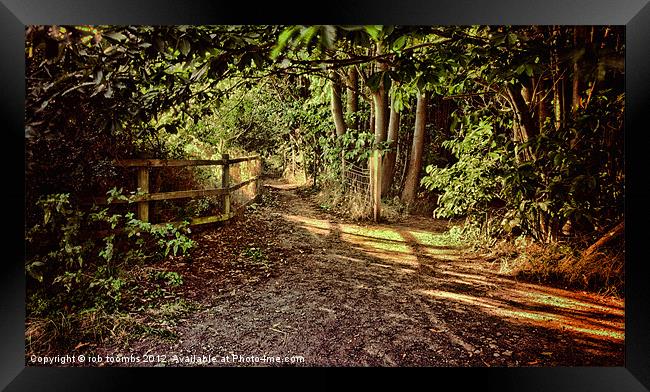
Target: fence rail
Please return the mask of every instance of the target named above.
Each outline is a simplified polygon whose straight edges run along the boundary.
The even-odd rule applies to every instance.
[[[233,164],[250,161],[261,161],[260,155],[255,155],[230,159],[228,154],[223,154],[223,158],[218,160],[172,160],[150,159],[131,159],[115,160],[114,165],[121,167],[137,168],[137,184],[140,193],[131,197],[129,201],[116,199],[109,202],[109,197],[95,197],[92,201],[96,204],[117,204],[133,202],[137,203],[137,218],[148,223],[149,219],[149,202],[155,201],[212,196],[223,196],[223,209],[221,214],[209,216],[192,218],[190,224],[195,225],[223,221],[230,219],[256,198],[259,187],[260,174],[236,184],[230,184],[230,168]],[[187,190],[151,193],[149,191],[149,172],[151,168],[171,167],[210,166],[223,166],[221,188]],[[231,211],[231,198],[233,192],[251,183],[255,183],[255,195],[252,199],[245,203],[236,211]],[[181,222],[162,222],[176,224]]]

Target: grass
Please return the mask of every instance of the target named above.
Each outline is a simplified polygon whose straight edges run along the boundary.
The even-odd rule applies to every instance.
[[[586,289],[604,294],[619,295],[624,294],[624,252],[616,251],[614,247],[609,252],[599,253],[585,258],[575,249],[566,245],[554,244],[541,244],[523,240],[515,241],[499,241],[490,253],[500,264],[500,272],[505,274],[541,282],[561,284],[567,287]]]
[[[373,248],[392,252],[409,253],[411,249],[406,244],[404,238],[397,232],[391,229],[385,228],[370,228],[353,225],[341,225],[341,229],[342,233],[351,235],[352,242],[364,244]]]
[[[460,237],[458,233],[453,228],[443,233],[435,233],[419,231],[409,231],[410,234],[413,235],[418,243],[425,246],[440,247],[452,247],[461,245],[463,242]]]
[[[178,321],[194,309],[195,305],[179,298],[174,289],[183,284],[182,276],[175,272],[155,270],[136,266],[130,271],[125,285],[121,288],[119,299],[107,308],[100,305],[83,309],[63,307],[55,311],[47,310],[45,299],[35,295],[29,297],[25,336],[26,355],[46,355],[59,352],[72,352],[85,347],[89,349],[110,338],[112,344],[127,347],[130,341],[144,337],[150,337],[167,340],[174,340],[176,336],[173,330]]]

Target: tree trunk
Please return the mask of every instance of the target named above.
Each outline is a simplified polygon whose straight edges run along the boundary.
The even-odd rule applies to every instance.
[[[347,112],[351,117],[347,128],[354,129],[358,129],[358,119],[356,116],[358,109],[358,95],[357,91],[358,85],[358,77],[357,72],[355,67],[350,67],[348,71],[347,80]]]
[[[574,112],[581,106],[581,100],[580,93],[582,86],[580,64],[580,59],[575,58],[573,62],[572,89],[572,102],[571,111]],[[584,50],[584,40],[586,31],[584,26],[575,26],[573,30],[573,40],[574,48],[576,51],[580,49]]]
[[[331,110],[333,118],[335,125],[337,138],[341,136],[346,133],[346,127],[343,114],[343,109],[341,97],[341,82],[339,76],[334,70],[331,74],[332,78],[331,85],[332,92],[331,101]]]
[[[370,106],[370,113],[368,121],[369,127],[368,129],[374,131],[375,127],[375,110],[374,105],[371,101]]]
[[[417,96],[416,116],[410,160],[409,161],[408,169],[401,200],[406,203],[412,202],[415,198],[419,183],[418,181],[422,163],[422,158],[424,143],[426,120],[427,97],[426,92],[419,92]]]
[[[538,107],[538,127],[540,132],[544,129],[544,125],[547,118],[551,117],[551,114],[549,110],[548,98],[544,98],[539,100]],[[548,79],[542,79],[539,83],[541,85],[537,88],[541,92],[542,98],[547,90],[548,91]]]
[[[374,125],[375,141],[375,145],[386,140],[388,121],[388,103],[385,85],[384,85],[383,77],[379,85],[377,91],[373,92],[372,96],[375,109],[375,121]],[[385,72],[389,67],[383,63],[379,63],[378,68],[380,72]],[[384,49],[382,43],[380,42],[377,49],[377,54],[380,55],[384,53]]]
[[[555,68],[553,72],[554,77],[553,82],[553,109],[555,124],[555,129],[558,130],[562,127],[562,107],[560,91],[559,86],[559,80],[555,78],[559,77],[559,67],[557,64],[557,59],[554,53],[554,58]]]
[[[374,124],[375,144],[381,143],[386,140],[387,134],[387,127],[388,123],[385,109],[387,101],[385,91],[382,84],[377,92],[373,93],[373,98],[375,118]]]
[[[537,135],[537,129],[530,113],[529,108],[525,101],[521,90],[512,85],[507,85],[506,88],[508,95],[515,111],[515,140],[524,143],[528,141],[533,137]],[[524,160],[530,160],[534,157],[530,148],[524,149]]]
[[[624,220],[604,235],[588,248],[583,252],[583,257],[587,257],[594,254],[601,248],[611,241],[619,236],[624,233],[625,227]]]
[[[394,175],[396,158],[396,148],[399,128],[400,120],[400,113],[395,109],[393,104],[391,104],[390,116],[387,135],[387,139],[390,149],[384,158],[382,172],[382,194],[387,194],[392,185]]]

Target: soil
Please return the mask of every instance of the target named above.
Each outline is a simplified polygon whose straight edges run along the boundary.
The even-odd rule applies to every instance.
[[[423,217],[411,217],[399,223],[371,224],[347,221],[319,208],[314,200],[291,185],[275,182],[265,184],[261,202],[247,209],[245,215],[224,226],[198,229],[192,234],[197,245],[189,260],[172,259],[160,268],[180,273],[184,280],[178,295],[196,305],[170,326],[177,339],[142,338],[127,344],[108,343],[93,352],[105,356],[156,356],[153,362],[120,362],[119,366],[456,366],[624,366],[624,310],[622,300],[576,291],[517,281],[499,272],[499,266],[478,256],[469,255],[461,248],[432,242],[447,229],[447,222]],[[303,362],[283,359],[302,356]]]

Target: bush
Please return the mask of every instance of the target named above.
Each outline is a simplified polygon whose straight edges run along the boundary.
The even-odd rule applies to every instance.
[[[514,241],[500,241],[492,249],[491,255],[500,263],[500,272],[518,277],[541,282],[549,282],[582,289],[597,289],[601,292],[609,294],[622,295],[624,291],[624,252],[609,251],[585,257],[573,247],[566,244],[555,243],[543,245],[521,235]]]
[[[195,243],[185,235],[190,232],[186,223],[178,227],[154,225],[134,218],[133,213],[118,214],[109,212],[109,208],[92,207],[88,212],[80,210],[72,205],[68,194],[53,194],[40,199],[37,204],[41,210],[41,221],[26,232],[27,243],[25,269],[29,278],[27,282],[27,315],[32,334],[44,328],[52,333],[51,328],[56,329],[56,336],[64,337],[73,332],[73,325],[78,327],[89,322],[89,313],[98,320],[120,312],[123,304],[123,296],[135,282],[129,272],[134,266],[149,261],[159,260],[170,254],[186,254]],[[182,278],[169,275],[165,277],[171,285],[182,283]],[[127,198],[114,189],[109,194],[109,198]],[[39,323],[34,320],[57,320],[51,323]]]

